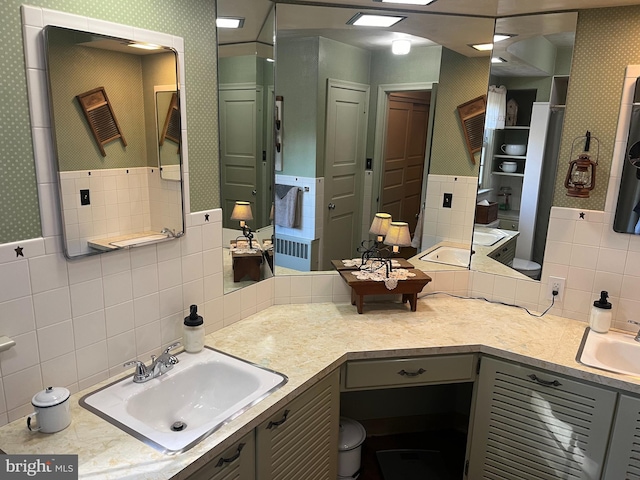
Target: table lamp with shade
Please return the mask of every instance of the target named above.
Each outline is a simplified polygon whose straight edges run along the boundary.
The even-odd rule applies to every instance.
[[[381,258],[380,247],[386,234],[392,219],[391,215],[387,213],[376,213],[372,222],[369,233],[376,235],[376,239],[371,245],[370,241],[366,240],[361,243],[361,249],[358,250],[362,252],[362,265],[366,265],[367,261],[373,258]],[[367,243],[370,245],[367,247]]]
[[[391,222],[383,243],[386,245],[392,246],[392,253],[398,253],[400,247],[406,247],[411,246],[411,238],[409,230],[408,223],[404,222]],[[392,270],[391,262],[391,258],[389,258],[387,266],[387,275],[388,277],[388,272]]]
[[[236,201],[231,215],[231,220],[239,220],[243,235],[248,239],[250,249],[254,248],[253,247],[252,242],[253,234],[250,228],[246,223],[248,221],[253,219],[251,207],[249,202],[243,201]]]

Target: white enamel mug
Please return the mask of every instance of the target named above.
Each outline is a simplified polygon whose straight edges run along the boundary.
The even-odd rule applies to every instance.
[[[65,429],[71,423],[70,408],[70,393],[68,389],[61,387],[47,387],[46,389],[36,394],[32,399],[32,404],[35,408],[35,412],[27,416],[27,426],[30,431],[39,431],[43,433],[54,433]]]

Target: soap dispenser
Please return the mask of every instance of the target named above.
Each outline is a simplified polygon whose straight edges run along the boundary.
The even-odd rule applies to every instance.
[[[205,333],[203,317],[197,314],[197,305],[190,305],[190,315],[184,318],[183,337],[183,345],[186,352],[193,353],[199,353],[204,347],[205,337]]]
[[[607,301],[608,295],[608,291],[601,291],[600,299],[594,301],[593,306],[591,310],[589,323],[592,330],[599,333],[607,333],[611,325],[612,314],[611,310],[612,304]]]

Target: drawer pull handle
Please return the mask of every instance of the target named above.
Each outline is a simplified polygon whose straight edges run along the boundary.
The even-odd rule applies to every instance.
[[[290,412],[290,410],[285,410],[285,411],[281,420],[275,422],[271,421],[268,424],[267,429],[271,429],[278,426],[282,425],[287,419],[288,415]]]
[[[421,368],[418,371],[414,372],[409,372],[403,369],[397,373],[402,376],[412,377],[416,377],[426,372],[427,371]]]
[[[232,457],[226,458],[221,457],[215,466],[217,468],[221,467],[226,463],[230,463],[236,460],[240,457],[241,452],[245,445],[245,443],[240,443],[235,454]]]
[[[562,385],[558,380],[548,381],[540,379],[534,374],[531,374],[527,376],[532,380],[544,386],[549,387],[554,386],[552,387],[557,387]]]

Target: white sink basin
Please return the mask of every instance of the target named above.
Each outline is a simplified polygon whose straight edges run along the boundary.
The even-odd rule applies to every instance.
[[[587,327],[580,349],[576,358],[581,364],[613,372],[636,376],[640,376],[640,342],[634,341],[634,335],[611,331],[605,334],[601,334],[593,331]]]
[[[163,375],[143,383],[134,383],[130,376],[83,397],[79,402],[82,406],[155,448],[170,454],[186,451],[226,423],[238,416],[287,382],[288,377],[206,347],[202,352],[196,354],[182,353],[178,355],[179,362],[174,368]]]
[[[489,231],[474,231],[473,236],[473,244],[483,246],[491,246],[507,236],[506,234],[497,229],[493,229]]]

